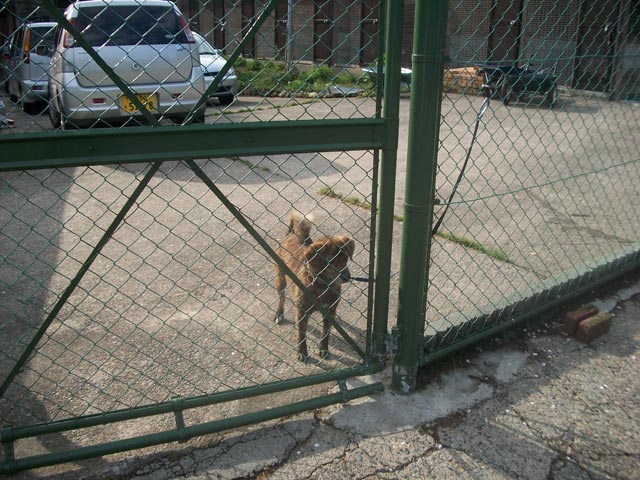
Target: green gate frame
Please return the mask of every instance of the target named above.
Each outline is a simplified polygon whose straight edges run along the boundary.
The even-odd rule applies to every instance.
[[[431,251],[434,233],[432,227],[435,205],[435,191],[440,143],[441,109],[443,94],[443,77],[447,58],[445,54],[449,13],[449,0],[416,0],[412,61],[412,85],[405,185],[404,209],[398,304],[397,331],[398,351],[394,361],[392,383],[394,389],[403,393],[415,392],[418,369],[443,357],[532,318],[634,270],[640,268],[640,251],[633,252],[611,261],[507,306],[468,320],[461,326],[452,327],[425,338],[425,325],[429,320],[426,314]]]
[[[0,398],[19,373],[64,304],[152,177],[165,160],[183,160],[229,210],[273,260],[279,264],[299,287],[305,288],[274,252],[250,223],[195,163],[195,159],[245,155],[374,150],[373,191],[372,227],[370,263],[375,265],[376,282],[369,285],[368,331],[366,351],[362,351],[340,326],[334,323],[337,330],[363,360],[363,364],[352,368],[191,398],[175,398],[167,402],[23,427],[1,429],[0,434],[5,460],[0,466],[0,473],[4,474],[187,439],[346,401],[382,391],[384,387],[380,382],[349,390],[344,379],[382,370],[386,353],[395,177],[398,140],[401,46],[404,1],[381,1],[385,13],[382,17],[379,42],[379,74],[385,73],[386,83],[377,89],[376,118],[355,120],[294,121],[215,125],[190,125],[191,116],[179,127],[161,127],[135,96],[56,8],[51,0],[44,0],[43,5],[77,40],[154,126],[131,129],[31,133],[0,136],[3,159],[0,163],[0,172],[112,164],[149,163],[151,167],[104,234],[21,355],[0,389]],[[15,442],[21,439],[168,413],[174,413],[176,429],[92,446],[17,459],[15,455]],[[337,380],[340,392],[271,409],[192,426],[185,425],[183,412],[188,409],[299,388]],[[279,0],[270,0],[230,57],[227,67],[239,56],[243,46],[257,31],[274,9]],[[226,73],[224,68],[216,77],[209,89],[213,91]],[[206,93],[194,108],[192,114],[206,101]],[[116,135],[118,143],[111,141]]]
[[[0,474],[93,457],[175,441],[289,415],[383,391],[382,383],[347,389],[346,378],[381,371],[388,353],[394,354],[392,386],[404,394],[415,390],[418,367],[514,325],[640,266],[640,251],[634,252],[507,307],[470,320],[459,335],[445,331],[426,339],[424,335],[436,174],[439,144],[449,0],[416,0],[413,44],[410,113],[397,322],[397,352],[386,352],[399,121],[400,66],[404,8],[404,0],[382,0],[383,7],[377,77],[385,79],[384,85],[378,85],[375,118],[212,125],[190,125],[189,117],[181,127],[160,127],[151,115],[146,116],[152,126],[106,131],[49,132],[0,136],[3,157],[0,172],[47,168],[147,162],[152,175],[165,160],[184,161],[273,259],[288,270],[248,220],[224,196],[193,160],[246,155],[374,150],[372,205],[370,262],[376,281],[369,284],[366,349],[362,350],[338,327],[337,330],[363,360],[361,365],[348,369],[191,398],[176,398],[162,403],[19,428],[8,428],[0,431],[5,457]],[[175,428],[167,431],[83,448],[20,459],[14,458],[14,442],[24,438],[163,414],[174,414]],[[193,426],[185,426],[184,410],[334,381],[338,383],[340,392],[267,410]],[[33,339],[0,391],[1,397],[55,317],[55,310]],[[275,7],[279,0],[269,0],[248,34],[231,55],[230,65]],[[131,207],[138,193],[134,193],[76,277],[77,281]],[[124,85],[122,89],[133,103],[139,102]],[[212,90],[224,75],[224,70],[214,79]],[[71,33],[83,44],[79,34],[70,27]],[[52,0],[43,2],[54,13]],[[109,142],[117,134],[119,143]],[[146,178],[137,187],[144,189]],[[73,290],[75,280],[67,287]]]

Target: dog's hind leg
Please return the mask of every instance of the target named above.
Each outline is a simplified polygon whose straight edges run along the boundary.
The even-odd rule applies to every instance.
[[[308,358],[308,353],[306,341],[306,333],[308,325],[308,317],[310,313],[305,311],[301,308],[298,309],[296,325],[297,331],[297,339],[298,359],[302,362],[306,362]]]
[[[284,272],[281,271],[280,268],[276,268],[275,286],[278,293],[278,304],[276,313],[274,321],[277,324],[284,320],[284,306],[285,300],[286,278]]]

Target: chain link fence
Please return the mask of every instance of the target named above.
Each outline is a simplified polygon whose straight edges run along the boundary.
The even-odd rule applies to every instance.
[[[639,227],[637,214],[640,198],[636,180],[640,172],[638,135],[640,122],[638,40],[639,14],[638,2],[480,2],[450,1],[446,48],[448,62],[445,74],[437,165],[435,220],[446,214],[432,241],[422,362],[427,363],[444,354],[526,317],[638,265]],[[486,112],[481,110],[486,92],[492,97]]]
[[[88,0],[63,13],[68,1],[6,1],[0,9],[0,28],[3,34],[0,198],[1,300],[0,407],[3,473],[157,445],[294,413],[378,391],[382,385],[347,390],[344,378],[380,370],[384,356],[390,291],[397,292],[391,269],[392,240],[398,254],[400,223],[404,230],[399,275],[398,342],[388,342],[399,389],[410,390],[418,366],[517,322],[638,265],[638,172],[639,78],[638,48],[640,7],[630,0],[551,2],[393,1],[128,1],[123,3]],[[311,357],[305,364],[297,359],[296,306],[288,296],[283,322],[276,324],[275,251],[287,234],[292,210],[313,215],[313,236],[345,234],[355,241],[350,275],[376,281],[344,284],[325,359],[318,355],[323,312],[314,313],[307,332]],[[325,383],[337,381],[339,393],[327,393]],[[411,89],[412,108],[399,96]],[[396,170],[407,184],[396,188]]]
[[[352,277],[374,278],[377,191],[380,138],[381,85],[374,81],[382,37],[381,2],[239,2],[97,1],[74,3],[14,1],[2,4],[2,26],[8,35],[3,47],[3,121],[0,142],[15,158],[6,158],[0,178],[1,286],[0,413],[3,445],[2,472],[7,472],[178,440],[369,394],[381,385],[348,391],[342,379],[380,368],[372,362],[373,283],[345,283],[331,330],[327,359],[317,353],[326,306],[313,313],[307,329],[310,359],[298,361],[297,306],[289,292],[282,322],[276,323],[275,251],[289,233],[291,211],[313,220],[312,238],[346,234],[356,245],[348,264]],[[308,239],[291,253],[300,257],[299,263],[288,263],[288,277],[300,272],[303,254],[313,246]],[[326,289],[335,291],[340,282],[320,271]],[[328,395],[327,381],[341,381],[340,393]],[[317,257],[305,255],[304,269]]]

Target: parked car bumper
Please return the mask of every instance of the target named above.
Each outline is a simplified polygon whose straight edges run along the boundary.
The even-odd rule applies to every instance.
[[[116,86],[93,88],[81,87],[72,73],[61,88],[52,85],[52,92],[56,102],[56,106],[66,120],[80,126],[90,125],[98,121],[113,122],[120,122],[135,118],[143,118],[143,114],[138,111],[129,112],[123,109],[122,91]],[[156,118],[178,118],[190,113],[201,97],[200,87],[202,83],[183,82],[163,84],[159,90],[156,86],[146,89],[144,85],[131,86],[132,91],[137,95],[144,97],[153,96],[154,106],[151,112]]]
[[[25,80],[20,83],[20,86],[22,94],[22,101],[25,103],[33,103],[43,101],[47,101],[49,97],[49,89],[48,82],[46,79],[41,81],[35,81]]]
[[[237,95],[237,75],[227,75],[222,81],[216,90],[216,91],[209,95],[209,98],[212,98],[227,95]],[[205,74],[204,78],[205,80],[205,89],[209,88],[216,76],[212,74]]]

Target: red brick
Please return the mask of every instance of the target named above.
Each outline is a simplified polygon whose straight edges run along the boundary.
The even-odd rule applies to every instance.
[[[613,318],[608,312],[603,312],[580,322],[575,337],[578,340],[584,343],[589,343],[595,339],[608,332],[612,322]]]
[[[592,305],[587,305],[571,312],[567,313],[564,320],[564,328],[567,333],[572,336],[575,335],[578,329],[578,325],[584,320],[597,314],[598,314],[599,310],[596,306]]]

